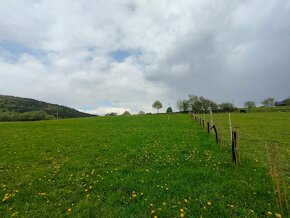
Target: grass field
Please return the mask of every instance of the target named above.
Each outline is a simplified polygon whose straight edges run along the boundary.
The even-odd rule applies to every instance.
[[[266,144],[277,144],[279,149],[279,154],[283,169],[289,182],[290,170],[290,161],[289,163],[290,155],[290,112],[264,112],[262,113],[249,113],[245,114],[237,113],[231,113],[232,127],[233,129],[237,129],[239,137],[241,153],[243,157],[249,157],[260,162],[266,166],[268,165],[268,160]],[[229,115],[225,112],[220,114],[213,114],[214,123],[217,127],[219,136],[223,134],[226,144],[230,145],[230,138]],[[209,114],[204,117],[209,121],[210,119]]]
[[[168,115],[148,116],[128,116],[85,118],[81,119],[46,121],[18,123],[0,123],[0,198],[0,217],[155,217],[261,217],[274,216],[278,211],[274,200],[272,184],[267,167],[260,161],[256,160],[249,151],[242,158],[242,165],[238,167],[231,162],[231,147],[216,145],[212,136],[208,136],[205,130],[196,123],[192,121],[189,115]],[[285,148],[289,150],[289,135],[278,124],[271,128],[269,123],[266,127]],[[240,129],[254,118],[248,115],[236,118],[242,121],[239,124]],[[289,126],[284,119],[289,119],[289,113],[280,116],[280,112],[277,120]],[[258,131],[255,127],[255,122],[252,127],[256,132],[249,131],[253,137]],[[249,149],[258,145],[248,143]]]

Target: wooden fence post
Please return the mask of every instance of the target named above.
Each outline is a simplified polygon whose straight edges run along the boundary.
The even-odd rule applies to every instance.
[[[239,144],[238,139],[237,132],[238,131],[234,130],[232,132],[232,156],[233,160],[236,164],[240,165],[240,157]]]
[[[236,132],[234,131],[232,131],[232,158],[233,162],[237,163],[236,162],[236,152],[235,154],[236,146]]]
[[[210,132],[210,125],[208,121],[207,123],[208,135]]]
[[[218,144],[218,136],[217,131],[215,125],[213,125],[211,129],[213,129],[215,133],[216,139],[216,144]]]

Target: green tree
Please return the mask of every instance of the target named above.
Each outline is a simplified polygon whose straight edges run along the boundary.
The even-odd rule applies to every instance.
[[[160,110],[163,106],[162,103],[158,100],[157,100],[153,103],[152,107],[155,109],[157,109],[157,115],[159,112],[159,108]]]
[[[113,112],[105,114],[105,116],[117,116],[117,113],[116,112]]]
[[[196,113],[202,111],[202,104],[198,96],[194,95],[189,95],[189,107],[191,111]]]
[[[143,111],[139,111],[138,115],[144,115],[146,113]]]
[[[171,107],[168,107],[166,111],[166,113],[172,113],[173,111]]]
[[[255,102],[253,101],[246,101],[244,104],[245,107],[249,109],[255,108],[256,106]]]
[[[132,114],[128,111],[123,111],[125,112],[121,115],[130,115]]]
[[[189,109],[189,101],[185,99],[183,100],[179,100],[177,103],[177,107],[178,107],[180,111],[187,112]]]
[[[224,102],[223,104],[222,102],[219,106],[220,109],[225,112],[230,112],[235,110],[234,105],[232,103],[228,102]]]
[[[274,103],[275,99],[270,97],[265,99],[260,103],[262,104],[266,107],[273,107],[274,105]]]
[[[286,104],[286,106],[290,106],[290,97],[289,97],[284,100]]]

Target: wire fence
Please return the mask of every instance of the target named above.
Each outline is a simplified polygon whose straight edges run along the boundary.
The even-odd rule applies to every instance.
[[[290,166],[289,160],[290,156],[290,151],[289,149],[290,145],[287,140],[283,144],[279,139],[287,133],[287,129],[283,130],[273,137],[271,134],[271,128],[283,128],[283,126],[266,124],[262,122],[265,117],[260,115],[261,121],[256,122],[249,120],[243,120],[244,117],[240,117],[240,121],[235,114],[231,114],[219,113],[215,114],[209,113],[211,114],[191,114],[192,119],[195,121],[210,134],[214,135],[217,144],[221,146],[231,146],[232,150],[232,158],[234,163],[238,165],[242,164],[243,159],[252,159],[265,167],[269,168],[269,173],[273,181],[273,188],[277,206],[281,212],[283,212],[290,216],[288,204],[289,198]],[[280,117],[273,117],[273,119],[280,120],[284,120]],[[270,129],[270,133],[266,131]]]

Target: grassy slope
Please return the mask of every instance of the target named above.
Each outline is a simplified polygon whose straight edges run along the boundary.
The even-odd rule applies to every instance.
[[[0,123],[0,195],[1,199],[6,193],[15,195],[9,199],[0,203],[0,216],[9,217],[13,214],[29,217],[35,216],[48,217],[80,216],[117,217],[150,217],[153,208],[156,215],[160,217],[171,217],[180,215],[180,209],[184,209],[186,217],[248,217],[264,216],[269,210],[274,213],[276,209],[272,193],[272,185],[266,168],[262,165],[249,158],[244,157],[242,166],[237,168],[231,163],[230,148],[215,145],[212,137],[208,137],[204,131],[186,115],[156,116],[104,117],[69,120],[31,122],[23,123]],[[131,196],[134,190],[137,198]]]
[[[233,127],[237,128],[241,147],[241,152],[243,156],[250,157],[255,160],[260,162],[267,166],[268,162],[266,147],[266,143],[274,143],[278,145],[280,153],[280,157],[282,164],[288,180],[290,183],[290,165],[289,161],[290,157],[290,136],[289,132],[290,128],[290,112],[265,112],[263,113],[246,113],[248,114],[233,113],[231,114]],[[229,120],[227,112],[222,114],[214,114],[213,117],[215,124],[216,124],[220,137],[222,132],[225,137],[227,144],[229,144],[230,140]],[[208,114],[205,119],[209,119]]]

